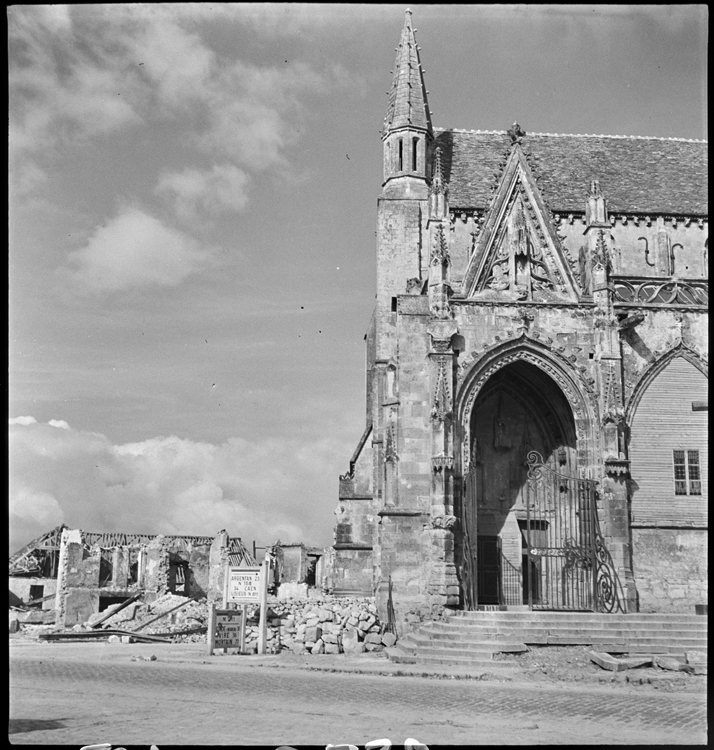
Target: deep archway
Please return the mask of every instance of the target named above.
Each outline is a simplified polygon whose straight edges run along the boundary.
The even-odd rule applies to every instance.
[[[469,470],[462,499],[462,558],[470,558],[462,568],[469,592],[464,598],[470,606],[521,605],[528,600],[528,576],[523,572],[529,563],[524,557],[526,506],[527,458],[530,451],[537,451],[555,472],[574,475],[578,461],[576,424],[570,404],[557,383],[539,367],[527,361],[516,360],[495,371],[482,386],[473,404],[467,428],[470,448]]]

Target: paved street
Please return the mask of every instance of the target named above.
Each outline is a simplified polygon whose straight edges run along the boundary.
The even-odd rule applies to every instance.
[[[88,744],[106,742],[114,744],[216,744],[261,745],[349,743],[359,745],[384,736],[401,745],[408,736],[427,744],[674,744],[706,742],[705,696],[701,694],[638,694],[613,687],[555,687],[517,683],[490,683],[321,672],[248,661],[249,657],[217,657],[181,662],[164,661],[159,653],[158,661],[131,661],[133,646],[116,647],[91,644],[11,648],[10,740],[15,744]]]

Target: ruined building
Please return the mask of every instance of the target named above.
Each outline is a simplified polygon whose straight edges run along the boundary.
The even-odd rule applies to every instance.
[[[367,334],[366,427],[341,481],[334,549],[334,592],[376,594],[383,617],[390,587],[397,615],[413,607],[489,608],[505,606],[606,611],[689,612],[706,600],[708,464],[707,444],[708,320],[707,143],[668,137],[532,134],[517,124],[502,132],[434,128],[410,15],[406,14],[382,136],[384,174],[377,215],[377,302]]]
[[[11,602],[38,604],[44,610],[55,610],[58,622],[66,626],[84,622],[93,614],[139,593],[147,604],[167,592],[186,597],[215,599],[221,596],[225,565],[256,565],[253,556],[238,538],[232,538],[223,530],[215,536],[173,536],[120,533],[116,532],[94,533],[61,525],[31,542],[12,556],[9,561],[9,587]]]

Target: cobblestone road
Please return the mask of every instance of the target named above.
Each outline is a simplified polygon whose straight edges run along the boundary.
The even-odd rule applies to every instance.
[[[316,672],[294,669],[232,665],[225,663],[182,665],[154,662],[100,663],[43,660],[38,657],[11,660],[11,739],[13,743],[67,743],[88,744],[102,741],[125,744],[319,744],[349,742],[359,745],[385,735],[400,744],[410,735],[425,743],[518,744],[588,743],[669,744],[705,742],[706,712],[704,695],[635,694],[595,688],[565,688]]]

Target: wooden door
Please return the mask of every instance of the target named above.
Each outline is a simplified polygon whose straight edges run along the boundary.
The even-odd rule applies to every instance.
[[[478,604],[500,604],[500,539],[496,536],[477,536],[477,565],[478,587]]]

